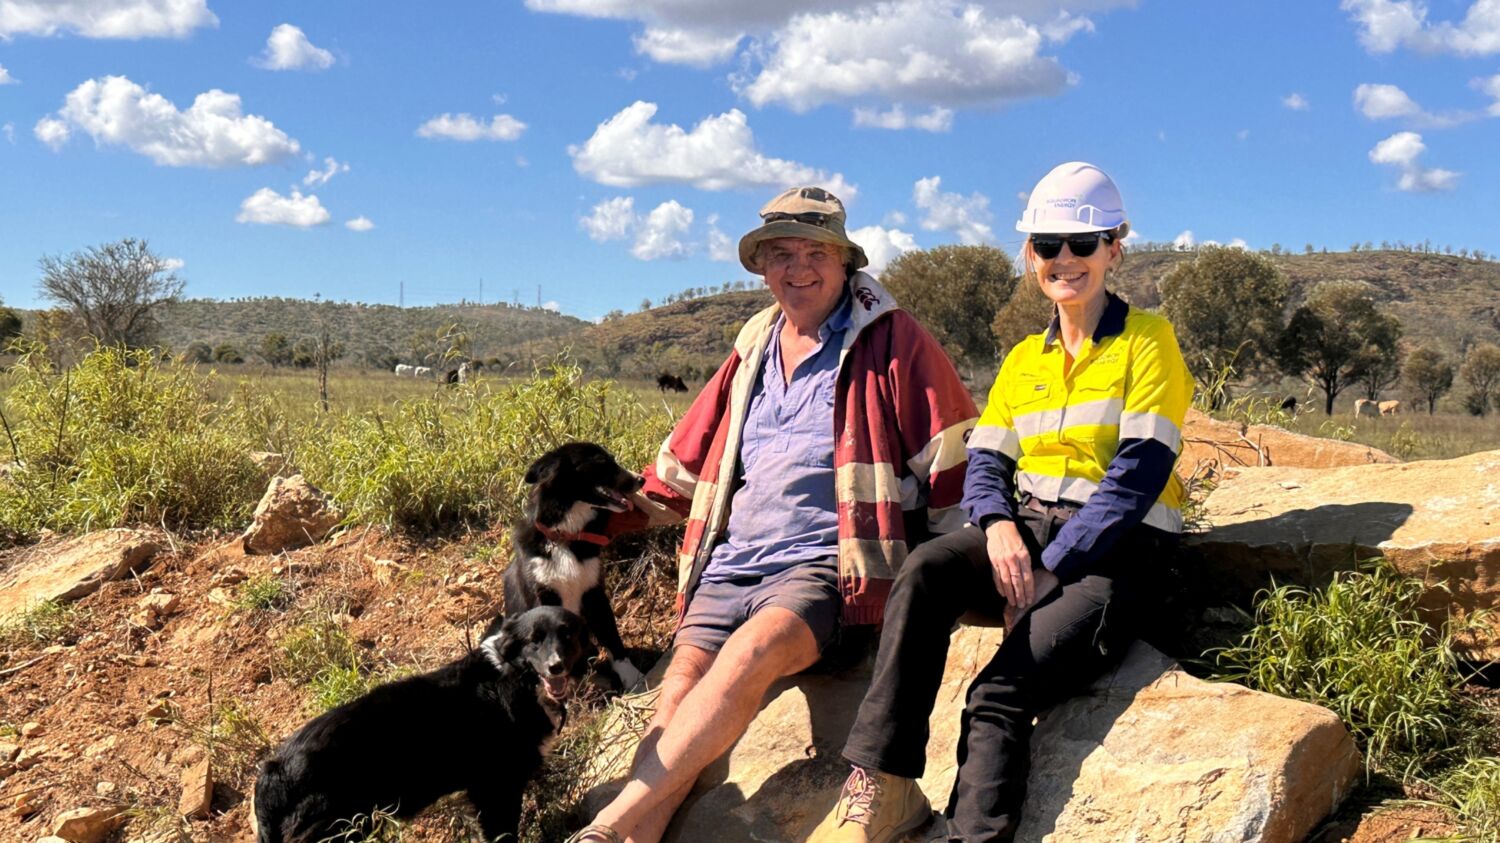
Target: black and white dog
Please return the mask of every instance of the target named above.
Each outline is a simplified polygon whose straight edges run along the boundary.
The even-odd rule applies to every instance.
[[[638,688],[643,676],[628,659],[608,596],[604,590],[599,551],[610,540],[599,533],[608,512],[622,512],[632,507],[628,497],[643,486],[643,477],[623,469],[608,451],[594,443],[572,442],[547,452],[528,468],[524,480],[532,486],[524,518],[512,530],[514,557],[503,578],[506,612],[522,611],[540,605],[560,605],[583,616],[596,640],[606,648],[623,691]]]
[[[517,832],[523,789],[538,768],[564,720],[566,699],[585,670],[590,644],[583,619],[561,607],[543,607],[493,622],[475,651],[435,671],[379,686],[362,697],[315,718],[298,730],[260,768],[253,796],[259,843],[312,843],[326,839],[359,839],[349,822],[381,812],[408,819],[447,794],[463,790],[476,810],[486,840]]]

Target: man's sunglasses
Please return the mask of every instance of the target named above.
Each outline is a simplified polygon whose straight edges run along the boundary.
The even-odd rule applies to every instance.
[[[811,225],[822,228],[826,228],[830,218],[829,214],[817,212],[790,213],[774,212],[763,215],[763,222],[770,223],[784,221],[793,221]]]
[[[1057,258],[1065,241],[1074,257],[1087,258],[1095,252],[1101,240],[1106,243],[1114,242],[1114,233],[1109,231],[1071,234],[1066,236],[1058,235],[1032,234],[1030,238],[1033,250],[1038,257],[1045,260],[1051,260]]]

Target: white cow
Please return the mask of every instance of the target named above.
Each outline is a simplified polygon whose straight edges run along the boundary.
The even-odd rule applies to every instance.
[[[416,366],[414,372],[414,377],[421,379],[433,379],[433,369],[425,366]]]
[[[397,364],[395,367],[395,374],[399,377],[409,377],[415,375],[415,366],[407,364]]]
[[[468,383],[475,373],[469,362],[464,362],[458,367],[457,374],[457,379],[460,384]]]
[[[1363,416],[1378,417],[1380,413],[1377,402],[1366,398],[1360,398],[1355,400],[1354,415],[1357,417]]]

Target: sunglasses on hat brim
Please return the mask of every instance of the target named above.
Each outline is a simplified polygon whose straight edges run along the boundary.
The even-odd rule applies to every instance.
[[[1113,231],[1097,231],[1064,235],[1032,234],[1030,240],[1033,250],[1038,257],[1045,260],[1055,259],[1061,252],[1062,247],[1065,242],[1074,256],[1084,258],[1091,256],[1096,250],[1100,242],[1111,243],[1116,238]]]
[[[768,224],[776,222],[789,221],[798,222],[822,228],[826,228],[831,217],[829,214],[818,212],[786,213],[782,212],[774,212],[763,215],[763,222]]]

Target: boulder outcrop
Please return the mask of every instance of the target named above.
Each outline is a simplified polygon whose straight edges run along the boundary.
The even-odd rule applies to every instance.
[[[244,551],[248,554],[272,554],[320,542],[344,517],[327,495],[308,482],[299,473],[288,477],[274,477],[255,511],[252,523],[242,537]]]
[[[1231,685],[1210,684],[1193,678],[1145,644],[1135,644],[1118,668],[1100,679],[1087,693],[1044,714],[1036,734],[1021,842],[1113,839],[1298,841],[1336,807],[1359,773],[1360,759],[1344,726],[1328,710]],[[843,674],[802,676],[778,684],[743,739],[704,773],[667,834],[668,841],[803,841],[834,803],[849,769],[838,755],[869,681],[868,668]],[[918,782],[939,811],[945,806],[956,771],[954,752],[967,686],[974,672],[990,658],[1002,635],[998,630],[964,627],[954,634],[930,729],[926,775]],[[595,778],[612,782],[593,789],[584,802],[590,815],[616,793],[646,718],[638,700],[616,707],[606,728],[625,739],[603,741],[615,750],[596,759]]]
[[[1217,420],[1197,410],[1189,410],[1183,432],[1183,450],[1178,462],[1178,473],[1186,478],[1194,475],[1216,477],[1225,469],[1266,466],[1320,468],[1400,462],[1394,456],[1370,446],[1298,434],[1273,425],[1251,425]]]
[[[45,542],[23,550],[0,573],[0,618],[21,612],[40,602],[72,600],[91,594],[103,584],[120,578],[146,565],[165,543],[165,538],[159,531],[121,528],[103,530],[64,540]]]
[[[1500,451],[1487,451],[1449,460],[1351,466],[1318,470],[1295,468],[1249,468],[1229,471],[1205,502],[1203,516],[1212,528],[1186,541],[1207,598],[1248,604],[1255,591],[1275,581],[1323,585],[1335,571],[1351,569],[1360,558],[1384,557],[1403,573],[1434,585],[1445,580],[1450,590],[1430,589],[1426,599],[1430,608],[1460,612],[1500,608]],[[1489,635],[1474,645],[1484,657],[1500,653],[1500,618],[1498,614]]]

